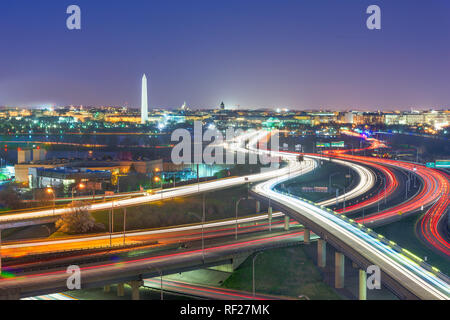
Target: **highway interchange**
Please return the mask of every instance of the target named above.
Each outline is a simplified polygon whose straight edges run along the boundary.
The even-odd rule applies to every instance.
[[[275,191],[274,187],[278,184],[315,169],[320,155],[307,155],[302,163],[295,160],[297,156],[291,153],[277,153],[269,152],[274,156],[281,157],[289,163],[286,167],[253,175],[210,182],[164,190],[157,194],[141,196],[135,198],[95,204],[91,205],[90,210],[98,210],[123,207],[182,196],[187,196],[195,194],[248,183],[255,183],[266,180],[270,180],[254,187],[254,192],[278,202],[292,205],[291,209],[304,215],[308,210],[308,218],[323,226],[328,230],[332,230],[361,252],[365,252],[366,258],[380,265],[384,271],[399,282],[408,280],[408,289],[416,293],[419,298],[428,299],[449,299],[448,284],[431,272],[425,270],[416,262],[412,262],[402,254],[397,252],[387,245],[375,238],[365,230],[357,227],[328,210],[322,208],[331,204],[335,203],[336,199],[331,199],[317,205],[312,204],[306,201]],[[373,187],[375,180],[374,174],[364,166],[353,164],[348,160],[377,166],[372,158],[359,159],[343,154],[328,156],[337,158],[331,160],[343,165],[351,165],[360,178],[357,186],[338,198],[338,202],[361,196]],[[392,192],[395,188],[395,178],[386,167],[378,167],[384,172],[386,179],[386,187],[382,194],[361,203],[350,210],[373,204],[383,198],[384,194]],[[11,217],[0,217],[5,221],[41,218],[47,216],[53,216],[53,210],[20,213]],[[267,150],[257,150],[247,147],[242,143],[249,137],[242,137],[233,143],[228,144],[228,148],[233,149],[237,152],[248,152],[267,153]],[[389,218],[391,213],[398,214],[398,208],[392,208],[365,218],[364,223],[370,223],[379,219]],[[99,236],[74,239],[55,240],[54,244],[74,242],[108,240],[110,235],[99,235]],[[35,243],[9,244],[3,247],[5,250],[19,248],[23,246],[28,247],[47,246],[50,242]],[[402,210],[409,211],[417,209],[417,204],[411,201],[401,204]],[[424,196],[437,188],[431,178],[430,185],[423,188],[420,197]],[[145,235],[145,232],[158,234],[158,230],[127,233],[126,238]],[[249,145],[250,147],[259,139],[268,133],[256,134],[252,133]],[[433,202],[442,205],[437,195],[430,200],[421,204],[429,205]],[[416,171],[419,165],[402,164],[402,168],[408,168]],[[163,232],[171,232],[188,231],[174,228]],[[57,209],[56,214],[61,214],[70,209]],[[110,237],[121,239],[123,235],[115,234]],[[420,168],[418,174],[425,175]],[[392,166],[399,164],[395,162]]]

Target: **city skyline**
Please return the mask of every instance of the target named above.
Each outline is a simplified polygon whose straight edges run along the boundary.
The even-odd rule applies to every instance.
[[[111,105],[140,107],[139,75],[151,73],[149,109],[180,106],[183,101],[196,108],[208,108],[218,106],[222,100],[226,105],[259,108],[270,108],[350,110],[381,110],[448,109],[450,98],[447,76],[450,65],[449,22],[444,13],[450,9],[450,4],[437,1],[427,2],[426,6],[420,1],[399,1],[395,3],[379,3],[382,13],[382,30],[368,30],[365,26],[367,6],[372,2],[362,1],[357,4],[338,4],[327,1],[316,3],[288,1],[275,8],[267,1],[260,2],[257,8],[251,3],[230,2],[166,3],[151,4],[138,1],[131,7],[124,2],[109,3],[78,1],[82,14],[82,30],[68,30],[65,26],[67,4],[25,4],[28,10],[22,11],[21,2],[6,1],[0,5],[0,34],[9,47],[1,52],[0,105],[10,106]]]

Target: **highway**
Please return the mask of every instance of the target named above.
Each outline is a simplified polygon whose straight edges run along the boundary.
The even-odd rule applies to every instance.
[[[291,174],[301,171],[303,175],[313,170],[317,167],[316,160],[321,157],[312,156],[299,163],[295,156],[284,153],[285,160],[288,160],[288,164],[285,168],[266,170],[260,173],[241,177],[236,177],[217,180],[157,191],[155,194],[139,196],[132,198],[90,204],[87,208],[90,211],[108,210],[145,204],[153,202],[181,197],[191,196],[199,193],[210,192],[241,185],[262,181],[288,173]],[[69,206],[61,208],[48,209],[0,215],[0,229],[2,224],[6,227],[14,227],[15,222],[19,224],[25,221],[36,221],[36,223],[48,223],[49,219],[53,219],[72,210]],[[362,195],[373,187],[375,180],[373,173],[365,167],[345,161],[339,160],[332,160],[342,165],[349,166],[361,177],[358,186],[342,195],[338,196],[338,202],[349,200]],[[238,152],[247,153],[251,151],[258,154],[271,154],[266,150],[261,150],[254,147],[258,142],[270,133],[263,131],[251,132],[238,137],[234,140],[225,144],[225,148]],[[325,205],[331,205],[335,200],[331,199],[321,203]],[[247,140],[248,142],[248,149],[244,147]]]
[[[261,173],[250,175],[243,177],[236,177],[217,180],[168,189],[162,190],[154,194],[119,200],[91,204],[88,208],[89,211],[107,210],[149,203],[152,202],[194,195],[200,193],[209,192],[241,185],[262,181],[288,173],[300,172],[305,173],[314,169],[316,165],[315,161],[311,160],[307,160],[302,162],[292,161],[284,168],[269,170],[265,170]],[[39,219],[58,216],[72,211],[71,207],[61,208],[24,212],[13,214],[6,214],[0,215],[0,225],[28,220]],[[255,143],[267,135],[267,132],[253,132],[249,134],[239,138],[233,145],[239,146],[250,138],[249,144]],[[238,147],[244,149],[243,147]]]
[[[300,222],[308,221],[317,226],[350,247],[360,255],[372,263],[380,267],[381,270],[407,289],[420,299],[450,299],[450,288],[448,283],[424,268],[416,262],[412,261],[402,254],[393,250],[392,246],[387,245],[375,237],[368,233],[362,227],[357,227],[330,210],[318,206],[308,201],[297,198],[291,195],[283,194],[274,190],[275,186],[282,181],[290,179],[287,175],[282,178],[273,179],[255,186],[252,190],[255,194],[259,195],[284,208],[290,209],[289,214]],[[320,233],[312,229],[316,233]]]
[[[228,263],[237,255],[250,253],[256,250],[262,250],[286,246],[296,245],[303,240],[303,231],[293,231],[278,233],[268,236],[264,234],[244,236],[239,240],[226,241],[218,244],[206,246],[203,252],[197,247],[192,249],[174,250],[156,255],[130,255],[119,259],[109,260],[102,263],[88,264],[80,264],[83,288],[96,287],[139,279],[142,275],[144,279],[158,276],[157,269],[163,270],[165,275],[199,268]],[[59,268],[54,268],[47,271],[35,271],[22,274],[18,276],[3,277],[0,281],[0,299],[36,296],[67,291],[66,282],[67,278],[66,267]]]
[[[450,180],[447,174],[438,170],[428,168],[420,164],[407,162],[350,155],[340,152],[338,158],[346,160],[363,161],[371,163],[376,163],[397,168],[408,171],[418,176],[422,182],[423,187],[420,193],[403,203],[364,218],[364,224],[376,225],[383,221],[395,221],[401,215],[412,212],[423,212],[428,206],[429,210],[424,213],[418,225],[418,230],[422,238],[431,248],[442,255],[447,258],[450,256],[450,244],[447,240],[447,236],[443,232],[440,226],[446,218],[446,211],[450,202]],[[384,144],[373,138],[369,138],[371,144],[369,148],[374,148]],[[362,223],[362,218],[357,221]],[[367,138],[359,135],[359,138]],[[358,135],[354,132],[353,135]]]
[[[163,278],[162,289],[163,287],[164,294],[171,294],[194,297],[202,299],[225,300],[274,300],[287,299],[284,297],[270,295],[266,295],[257,293],[254,295],[248,292],[230,289],[195,284],[178,281],[170,280]],[[67,293],[56,293],[47,295],[25,298],[21,300],[78,300]],[[160,290],[161,286],[160,278],[150,278],[148,279],[144,279],[144,287],[151,289]]]
[[[373,227],[399,220],[410,213],[424,212],[417,229],[421,237],[428,246],[446,258],[450,257],[450,244],[442,226],[445,223],[446,211],[450,202],[450,180],[447,174],[438,170],[428,168],[420,164],[415,163],[354,155],[349,155],[350,152],[354,153],[386,147],[384,143],[374,138],[368,138],[358,133],[349,131],[342,131],[342,133],[362,139],[366,140],[370,143],[369,147],[349,150],[347,149],[325,151],[326,157],[365,164],[378,169],[383,172],[386,180],[386,190],[380,192],[380,194],[354,206],[345,209],[345,213],[347,213],[375,203],[390,195],[398,186],[398,182],[392,172],[389,168],[391,167],[406,171],[418,176],[423,185],[421,190],[418,194],[404,202],[399,204],[356,220],[357,222],[369,225]],[[295,152],[288,152],[292,154],[302,154],[306,157],[311,157],[316,158],[325,157],[315,154],[307,154]],[[343,213],[342,209],[337,211]]]
[[[255,296],[251,293],[243,291],[221,288],[210,286],[194,284],[173,280],[163,279],[163,290],[180,294],[207,299],[220,300],[274,300],[287,299],[285,298],[271,295],[255,294]],[[144,286],[150,288],[160,290],[161,287],[160,278],[144,279]]]
[[[3,258],[10,257],[14,258],[21,257],[32,254],[41,254],[93,249],[100,248],[107,250],[110,248],[118,249],[125,244],[140,244],[145,245],[150,241],[158,241],[159,244],[178,243],[182,243],[201,239],[203,229],[204,238],[209,239],[231,235],[235,234],[236,219],[228,219],[223,221],[208,222],[203,225],[197,224],[147,230],[141,230],[129,232],[125,234],[121,233],[93,235],[77,236],[59,239],[50,239],[26,241],[3,242],[1,254]],[[274,220],[269,228],[268,217],[267,213],[238,219],[238,235],[246,233],[266,230],[278,228],[283,226],[282,222],[275,220],[285,216],[281,213],[277,212],[271,215]],[[293,220],[290,225],[297,224]],[[135,250],[138,248],[131,248]]]
[[[287,160],[289,165],[285,168],[262,173],[265,174],[263,179],[266,179],[271,176],[266,174],[275,172],[277,173],[274,178],[270,181],[278,183],[285,180],[295,177],[310,171],[310,170],[314,169],[315,162],[314,159],[307,159],[300,166],[298,163],[295,156],[291,154],[283,154],[283,158]],[[203,185],[214,183],[218,181],[214,181],[198,185],[190,186],[188,187],[193,187],[195,190],[192,192],[201,192],[205,189]],[[370,178],[374,176],[369,174],[367,175],[361,174],[361,179],[364,185],[370,185],[373,183],[368,182]],[[257,179],[253,180],[250,180],[250,175],[246,180],[244,176],[240,183],[247,183],[250,181],[258,181]],[[186,187],[176,188],[178,190],[171,189],[171,191],[177,191]],[[92,266],[96,269],[102,267],[101,265],[99,266]],[[160,200],[159,195],[155,195],[159,198],[156,200]],[[36,275],[29,275],[32,277],[36,277]],[[123,235],[117,235],[117,237],[121,237]],[[365,193],[360,190],[361,194]],[[280,156],[281,154],[279,153],[276,155]],[[358,192],[354,192],[354,194],[358,194]],[[133,200],[135,199],[126,199],[128,200]],[[360,186],[362,187],[360,180]],[[106,207],[110,209],[110,206]],[[45,280],[40,279],[44,282]],[[267,152],[266,150],[262,152]],[[231,179],[236,179],[235,177]],[[226,180],[231,180],[230,178]],[[168,198],[167,196],[163,198]],[[335,201],[334,199],[331,201]],[[163,197],[163,195],[160,196]]]

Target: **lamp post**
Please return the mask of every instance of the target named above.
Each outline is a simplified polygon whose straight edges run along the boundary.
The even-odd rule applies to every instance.
[[[255,261],[258,256],[263,252],[261,251],[255,254],[252,260],[252,288],[253,298],[255,298]]]
[[[200,218],[197,214],[190,212],[188,213],[194,216],[201,221],[202,225],[201,232],[202,250],[202,258],[203,262],[205,261],[204,248],[204,232],[205,214],[205,193],[203,193],[202,200],[203,205],[202,212],[202,217]]]
[[[160,294],[160,299],[163,300],[163,282],[162,278],[163,274],[161,270],[158,268],[154,266],[149,266],[150,271],[152,268],[156,270],[159,274],[160,278],[160,290],[161,296]]]
[[[380,193],[380,190],[378,190],[378,195],[377,200],[378,198],[377,204],[378,208],[377,212],[381,211],[380,210],[380,201],[379,197]]]
[[[333,185],[339,188],[340,186],[343,190],[343,213],[345,213],[346,205],[346,191],[345,186],[341,186],[336,184]],[[337,203],[337,196],[336,198],[336,205]]]
[[[202,200],[202,255],[203,263],[205,259],[204,254],[204,232],[205,214],[205,193],[203,193]]]
[[[81,183],[79,183],[79,184],[73,187],[72,190],[72,205],[74,202],[74,192],[76,188],[80,189],[84,189],[85,188],[85,184]]]
[[[123,210],[123,245],[127,244],[126,243],[126,213],[127,215],[126,206]]]
[[[200,190],[200,185],[199,170],[199,165],[197,162],[196,166],[197,180],[198,192],[200,191],[199,188]]]
[[[332,173],[329,177],[329,190],[331,190],[331,185],[332,187],[331,181],[332,183],[332,177],[339,174],[339,172],[334,172],[336,173]]]
[[[236,203],[235,210],[235,218],[236,222],[235,231],[235,240],[237,240],[238,234],[238,208],[240,201],[247,199],[245,197],[241,197]]]
[[[405,194],[405,201],[408,197],[408,190],[410,186],[410,179],[408,175],[406,179]]]
[[[52,187],[47,187],[46,191],[48,194],[52,194],[53,196],[53,217],[55,214],[55,207],[56,197],[54,189],[50,188]]]
[[[160,182],[160,186],[161,200],[163,200],[163,191],[162,193],[163,188],[162,181],[160,177],[159,176],[155,176],[154,179],[155,182]]]

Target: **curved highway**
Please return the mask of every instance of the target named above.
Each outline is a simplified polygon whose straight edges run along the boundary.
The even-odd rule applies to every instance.
[[[259,184],[252,189],[254,193],[267,199],[283,208],[290,209],[290,215],[302,222],[306,220],[318,225],[328,233],[355,250],[361,256],[377,266],[392,278],[420,299],[450,299],[450,288],[448,283],[403,255],[365,231],[362,227],[357,227],[345,220],[340,216],[327,209],[319,207],[308,201],[275,191],[274,187],[283,180],[287,180],[291,177],[285,176],[281,179],[274,179]]]

